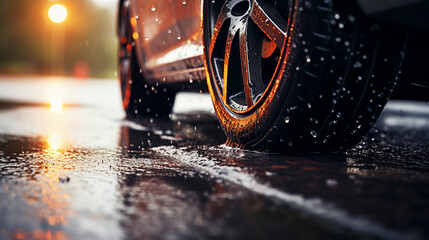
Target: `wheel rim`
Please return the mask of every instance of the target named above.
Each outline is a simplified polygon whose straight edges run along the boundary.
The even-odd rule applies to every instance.
[[[208,0],[205,4],[204,14],[205,24],[205,34],[204,44],[207,50],[206,55],[207,65],[217,96],[229,110],[239,114],[246,114],[257,108],[266,98],[276,77],[282,58],[288,36],[289,24],[289,19],[292,14],[293,0],[286,1],[260,0],[242,0],[212,1]]]
[[[124,0],[120,11],[119,26],[118,26],[120,42],[119,53],[119,63],[120,83],[123,108],[127,109],[129,105],[131,95],[132,73],[131,59],[132,55],[132,43],[133,41],[131,36],[132,30],[130,21],[129,6],[129,2]]]

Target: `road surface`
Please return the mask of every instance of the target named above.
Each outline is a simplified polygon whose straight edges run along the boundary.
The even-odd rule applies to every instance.
[[[429,104],[424,102],[389,102],[376,127],[357,147],[344,153],[314,154],[294,156],[260,153],[228,148],[223,145],[225,139],[213,114],[209,97],[204,94],[179,94],[170,120],[142,119],[135,121],[125,120],[121,108],[118,82],[111,80],[94,80],[82,81],[69,78],[19,77],[0,77],[0,239],[328,239],[429,239]]]

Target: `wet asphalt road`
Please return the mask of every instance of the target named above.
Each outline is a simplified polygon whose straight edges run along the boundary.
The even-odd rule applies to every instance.
[[[133,121],[125,120],[120,106],[118,84],[114,81],[80,81],[60,78],[0,77],[0,239],[346,239],[428,239],[429,233],[429,104],[420,102],[389,102],[376,127],[358,147],[343,153],[292,156],[251,152],[228,148],[222,145],[225,139],[212,112],[209,97],[201,94],[183,94],[178,97],[171,120],[140,119]]]

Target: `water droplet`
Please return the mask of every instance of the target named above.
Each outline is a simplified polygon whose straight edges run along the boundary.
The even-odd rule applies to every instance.
[[[66,183],[70,181],[70,178],[67,176],[61,176],[63,177],[59,177],[59,182],[62,183]]]
[[[287,117],[285,117],[284,121],[287,125],[290,121],[290,117],[288,115]]]
[[[362,63],[359,61],[358,61],[354,63],[354,68],[362,68]]]
[[[326,179],[326,185],[330,187],[334,187],[338,185],[338,182],[336,180],[332,179]]]
[[[356,18],[352,15],[348,15],[347,18],[350,22],[354,23],[356,20]]]
[[[359,82],[360,81],[362,80],[362,76],[360,75],[359,74],[357,78]]]
[[[151,6],[151,10],[152,12],[156,11],[156,9],[154,5]]]
[[[310,110],[312,106],[311,103],[308,103],[307,106]]]
[[[180,40],[181,38],[181,36],[179,35],[177,35],[177,39]]]
[[[186,3],[186,0],[182,0],[182,4],[185,5],[186,5],[187,1]]]
[[[317,138],[317,134],[315,130],[311,130],[310,133],[313,138]]]

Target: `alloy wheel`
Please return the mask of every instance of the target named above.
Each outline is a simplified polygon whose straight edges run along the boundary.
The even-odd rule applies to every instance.
[[[280,65],[288,36],[288,31],[291,27],[289,21],[293,8],[293,1],[247,0],[233,0],[221,1],[217,0],[205,2],[205,46],[207,50],[206,57],[207,66],[214,82],[214,89],[225,106],[234,113],[241,114],[247,114],[254,110],[265,99],[271,88],[272,84],[277,77],[277,73]]]

